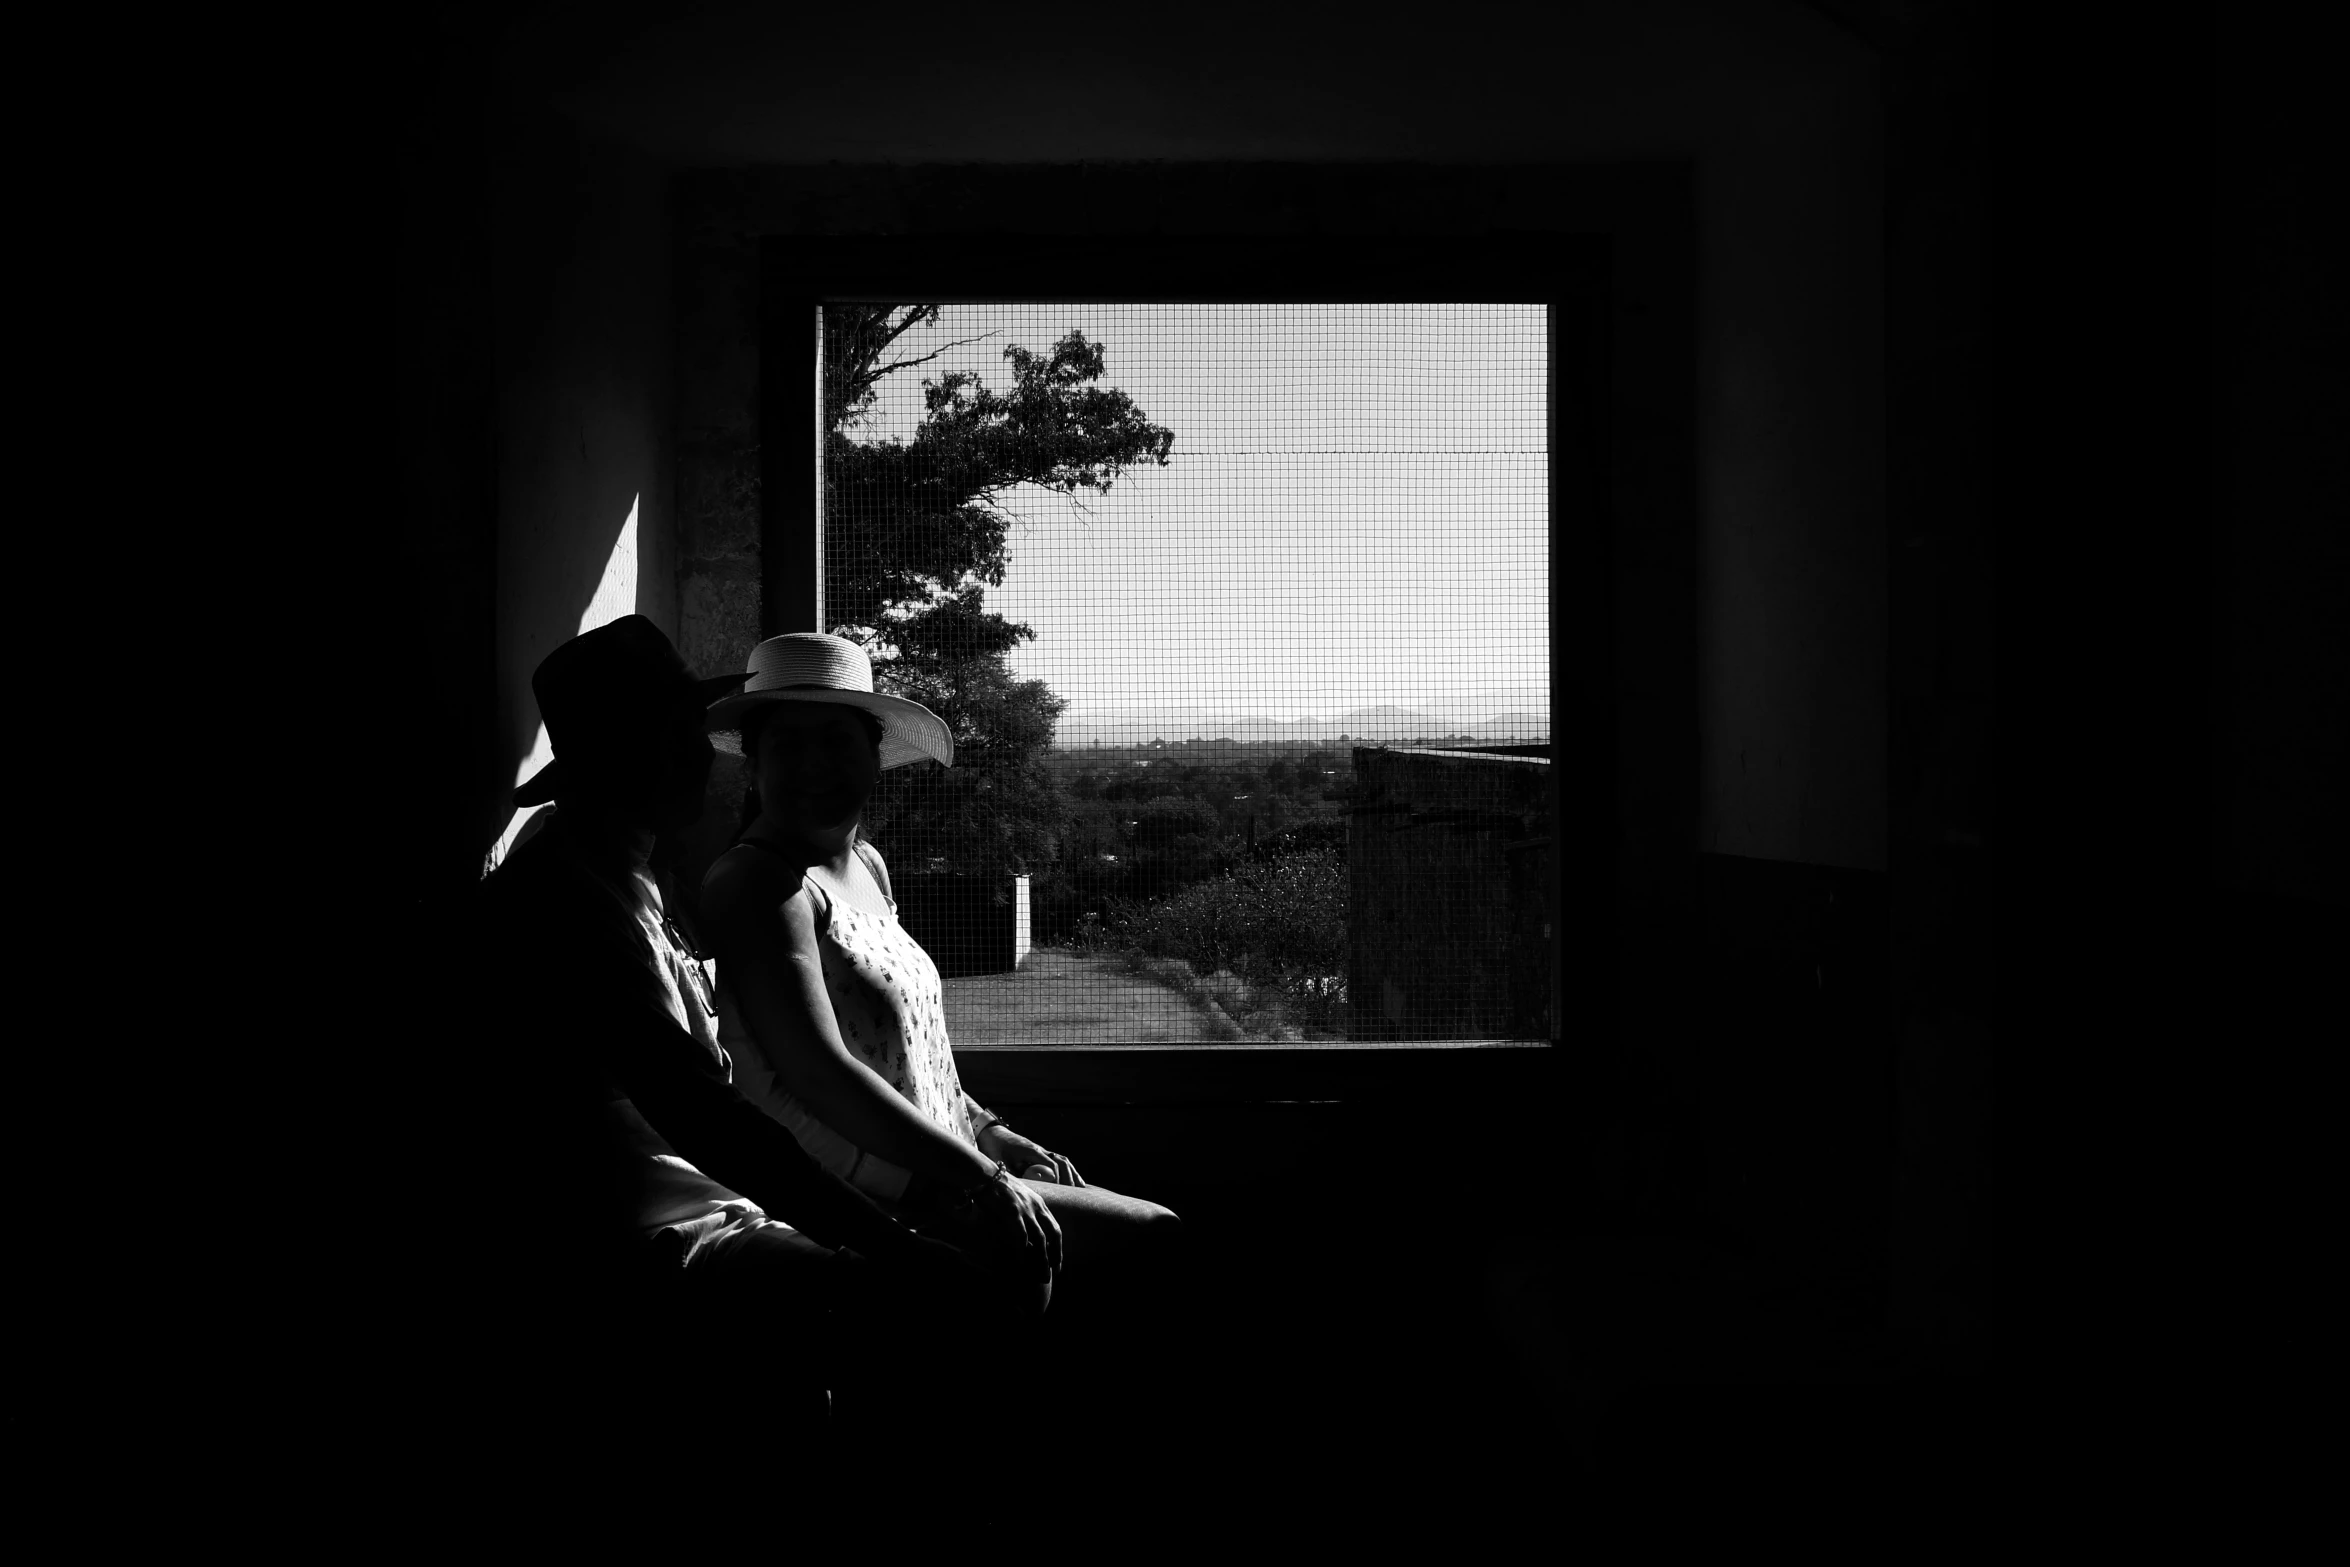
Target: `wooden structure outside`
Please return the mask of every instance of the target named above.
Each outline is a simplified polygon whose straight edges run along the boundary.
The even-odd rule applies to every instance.
[[[1355,749],[1356,787],[1349,834],[1351,971],[1349,977],[1350,1031],[1356,1040],[1548,1039],[1552,1033],[1553,769],[1545,746],[1501,750]]]

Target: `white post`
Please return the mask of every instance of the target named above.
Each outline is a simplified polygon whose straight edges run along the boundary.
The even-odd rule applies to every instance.
[[[1015,968],[1019,967],[1031,951],[1032,941],[1030,891],[1030,877],[1025,874],[1013,878],[1012,912],[1013,916],[1013,959]]]

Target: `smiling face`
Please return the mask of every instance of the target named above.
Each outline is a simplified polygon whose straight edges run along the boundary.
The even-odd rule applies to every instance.
[[[854,824],[881,774],[876,742],[862,710],[835,704],[785,701],[771,704],[763,713],[756,735],[756,782],[762,815],[789,829],[805,832],[832,832]]]

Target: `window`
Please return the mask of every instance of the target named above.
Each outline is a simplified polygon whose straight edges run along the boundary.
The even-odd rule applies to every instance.
[[[804,273],[774,292],[805,324],[775,336],[818,362],[811,395],[771,414],[776,436],[821,448],[796,560],[770,573],[774,631],[818,624],[867,644],[885,687],[941,710],[958,732],[958,767],[894,771],[876,798],[869,833],[889,857],[906,921],[942,963],[956,1044],[1304,1044],[1530,1040],[1555,1037],[1560,925],[1551,677],[1558,477],[1552,466],[1555,305],[1532,289],[1515,298],[1280,297],[1158,300],[811,287]]]

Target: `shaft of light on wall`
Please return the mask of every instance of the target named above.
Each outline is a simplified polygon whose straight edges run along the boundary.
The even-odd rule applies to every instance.
[[[636,612],[638,583],[638,528],[641,495],[635,497],[589,603],[578,621],[577,633],[583,633]],[[516,769],[512,787],[518,787],[554,758],[546,725],[541,722],[529,751]],[[532,814],[514,810],[485,859],[484,876],[501,862]]]

